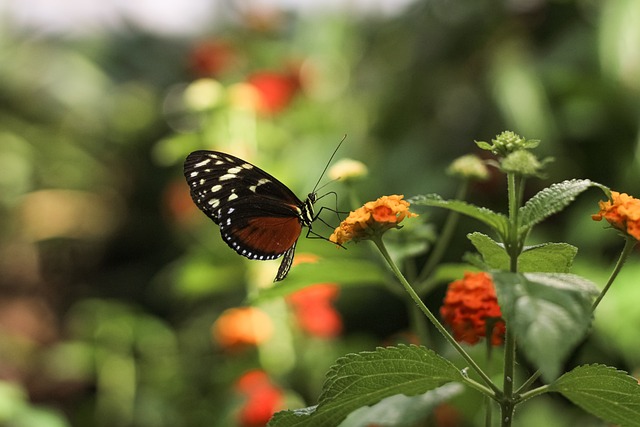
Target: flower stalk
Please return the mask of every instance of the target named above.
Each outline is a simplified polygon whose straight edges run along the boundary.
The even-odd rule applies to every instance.
[[[371,238],[396,277],[410,297],[420,310],[444,337],[456,350],[465,360],[476,373],[481,377],[483,381],[489,388],[470,379],[466,378],[470,386],[495,399],[502,393],[489,377],[468,353],[462,347],[453,337],[426,306],[403,275],[390,255],[383,242],[381,235],[377,235]]]

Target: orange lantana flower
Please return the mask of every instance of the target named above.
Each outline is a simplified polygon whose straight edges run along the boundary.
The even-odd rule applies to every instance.
[[[640,240],[640,200],[626,194],[611,191],[611,200],[599,202],[600,211],[596,214],[592,215],[593,220],[599,221],[604,218],[615,228],[633,237],[637,240]]]
[[[257,345],[266,341],[273,335],[273,325],[270,317],[262,311],[253,307],[241,307],[226,310],[222,314],[215,322],[212,327],[212,334],[215,340],[223,347],[231,349],[246,346]]]
[[[418,215],[409,211],[409,203],[403,199],[404,195],[392,195],[381,197],[375,201],[368,202],[363,206],[354,211],[350,212],[349,216],[345,219],[329,238],[329,240],[340,245],[351,240],[357,241],[368,239],[375,235],[379,235],[392,228],[398,228],[398,224],[405,218],[417,216]]]
[[[491,344],[496,346],[502,344],[506,330],[504,321],[501,320],[501,313],[491,276],[484,272],[475,273],[467,272],[462,279],[452,282],[449,286],[440,312],[445,322],[451,326],[454,337],[457,341],[473,344],[477,343],[481,337],[487,336],[487,321],[494,320],[491,336]]]

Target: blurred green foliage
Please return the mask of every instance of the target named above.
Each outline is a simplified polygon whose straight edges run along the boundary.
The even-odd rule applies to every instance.
[[[342,335],[330,339],[308,336],[296,326],[289,307],[279,298],[258,300],[257,305],[273,319],[275,332],[270,341],[244,350],[226,350],[212,338],[211,327],[226,308],[241,305],[271,281],[277,264],[246,261],[225,247],[214,224],[194,209],[182,176],[182,159],[195,148],[236,152],[283,180],[301,197],[313,187],[332,151],[345,133],[347,138],[337,157],[351,157],[366,163],[370,176],[348,185],[332,182],[325,191],[337,191],[341,210],[385,194],[453,194],[456,183],[443,172],[454,158],[475,150],[473,140],[488,140],[505,128],[541,141],[544,154],[556,158],[545,184],[575,177],[593,179],[622,192],[640,195],[640,29],[638,1],[419,1],[397,16],[330,14],[239,14],[210,33],[191,39],[164,38],[132,28],[77,38],[46,36],[3,22],[0,32],[0,424],[10,426],[234,426],[243,401],[232,386],[247,369],[264,368],[284,392],[285,407],[305,406],[315,401],[326,369],[339,355],[401,340],[411,314],[406,303],[379,280],[350,278],[336,303],[344,325]],[[639,369],[636,332],[640,319],[633,318],[638,261],[634,260],[601,307],[593,338],[583,344],[567,363],[596,362],[613,364],[632,372]],[[578,272],[601,283],[621,242],[589,218],[597,209],[595,196],[585,196],[544,230],[555,241],[567,241],[579,247]],[[294,69],[300,85],[283,108],[264,115],[243,107],[247,79],[259,72],[286,73]],[[323,241],[300,239],[298,252],[319,254],[347,273],[350,256],[367,266],[380,267],[364,245],[340,251]],[[543,400],[537,410],[525,411],[522,425],[595,423],[562,402]],[[474,188],[472,197],[503,207],[505,184],[494,179]],[[474,397],[465,395],[452,402],[460,426],[479,422]],[[470,246],[463,236],[474,229],[464,222],[446,260],[455,263]],[[197,47],[208,41],[223,41],[221,50],[196,59]],[[442,287],[433,290],[428,304],[438,310]],[[441,218],[436,211],[423,214],[438,230]],[[314,283],[314,264],[307,264],[303,281]],[[436,335],[429,346],[447,354]]]

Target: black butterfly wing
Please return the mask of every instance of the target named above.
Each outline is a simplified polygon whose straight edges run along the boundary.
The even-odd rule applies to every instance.
[[[301,214],[302,202],[283,184],[274,177],[257,167],[236,157],[224,153],[209,151],[197,151],[187,156],[184,172],[195,204],[219,226],[224,241],[239,254],[251,259],[268,260],[285,255],[275,280],[283,280],[292,265],[296,243],[302,229]]]
[[[222,152],[201,150],[190,153],[184,164],[184,174],[190,188],[191,196],[195,204],[217,224],[219,224],[219,215],[229,204],[235,200],[260,196],[273,199],[275,204],[284,203],[294,206],[301,206],[302,202],[298,198],[289,188],[274,177],[261,169],[239,158]]]
[[[243,256],[253,259],[274,259],[281,256],[294,245],[301,233],[302,226],[295,206],[279,203],[274,199],[262,196],[254,196],[234,200],[221,208],[219,216],[220,221],[219,225],[221,234],[226,243]]]

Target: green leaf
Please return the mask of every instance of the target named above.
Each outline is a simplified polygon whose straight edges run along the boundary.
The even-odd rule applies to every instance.
[[[626,373],[604,365],[595,364],[591,365],[580,366],[563,375],[550,385],[550,390],[558,392],[586,411],[608,422],[622,426],[640,426],[640,386],[637,380]]]
[[[292,269],[285,280],[269,288],[261,290],[258,294],[251,298],[252,303],[260,302],[271,298],[287,296],[291,293],[313,284],[324,283],[337,283],[343,286],[353,286],[383,284],[387,273],[379,264],[365,259],[333,258],[323,258],[316,263],[305,263],[297,265]]]
[[[452,363],[425,347],[400,345],[396,347],[378,348],[374,351],[348,355],[338,360],[328,373],[317,407],[306,408],[299,410],[282,411],[274,415],[269,424],[270,427],[289,427],[293,426],[316,427],[333,427],[338,425],[351,413],[360,407],[373,405],[385,398],[399,394],[411,396],[425,393],[449,382],[463,380],[462,374]]]
[[[576,247],[565,243],[545,243],[538,245],[525,247],[518,260],[518,271],[523,272],[538,272],[561,273],[568,273],[578,250]]]
[[[505,250],[503,245],[495,241],[483,233],[475,232],[467,235],[468,238],[482,257],[485,264],[489,269],[502,270],[508,270],[510,262],[509,257]]]
[[[478,147],[479,148],[485,150],[490,151],[493,149],[493,145],[488,143],[484,141],[475,141],[475,142]]]
[[[519,212],[520,220],[520,234],[526,233],[533,226],[548,217],[562,210],[566,207],[581,193],[590,187],[597,186],[605,191],[609,191],[605,186],[587,179],[575,179],[553,184],[549,187],[542,190],[526,202]]]
[[[546,243],[534,246],[525,247],[518,259],[518,272],[535,272],[566,273],[568,272],[577,253],[577,248],[571,245],[564,243]],[[476,232],[466,235],[481,255],[484,263],[487,268],[497,270],[509,270],[510,260],[504,248],[504,245],[495,241],[485,234]]]
[[[576,275],[552,273],[521,273],[498,272],[493,275],[502,314],[508,327],[516,334],[519,344],[527,358],[541,371],[544,379],[550,381],[557,377],[564,359],[585,334],[591,324],[591,298],[598,293],[597,288],[589,281]]]
[[[433,194],[428,195],[422,195],[413,197],[408,201],[412,204],[445,208],[468,216],[484,223],[490,227],[502,236],[506,235],[508,224],[508,220],[506,216],[483,207],[479,207],[459,200],[444,200],[439,195]]]
[[[370,407],[364,407],[352,412],[338,427],[366,427],[374,425],[383,425],[387,427],[410,427],[414,426],[432,412],[441,403],[448,400],[461,393],[464,389],[463,385],[459,383],[449,383],[420,395],[412,396],[407,396],[400,394],[388,397]]]

